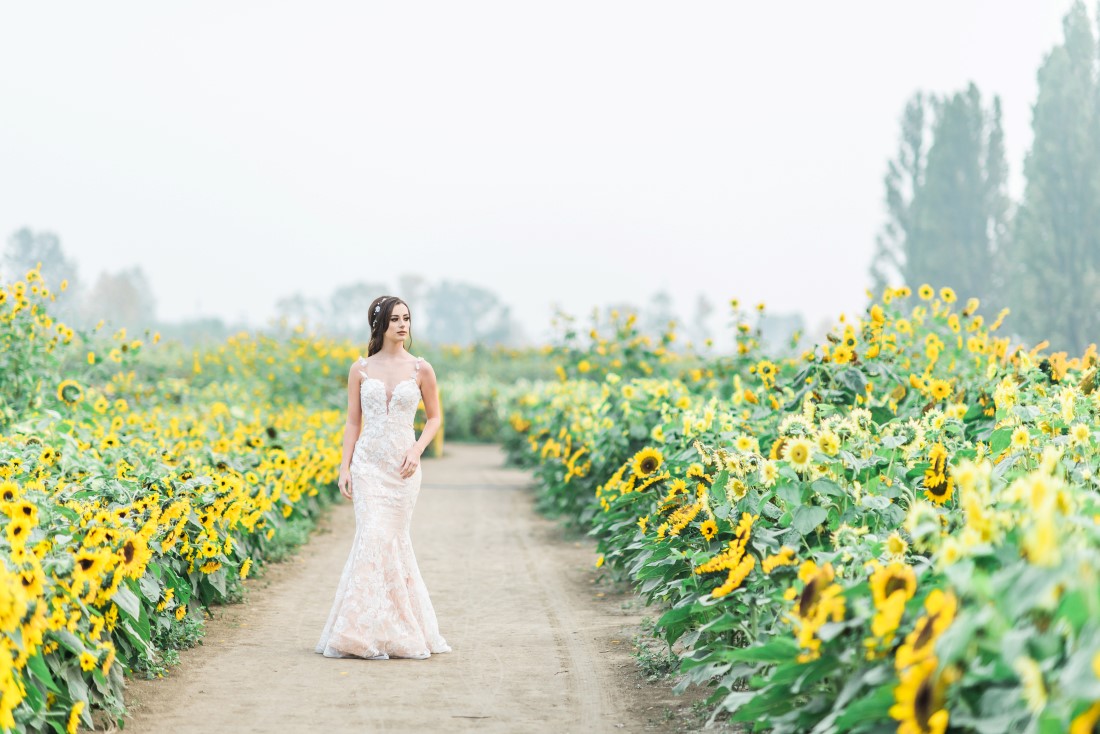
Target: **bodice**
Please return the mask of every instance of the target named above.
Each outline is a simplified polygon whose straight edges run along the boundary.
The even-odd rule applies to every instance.
[[[368,376],[363,373],[361,363],[361,374],[363,378],[360,387],[361,404],[365,425],[377,425],[392,421],[402,426],[412,427],[415,415],[421,399],[421,393],[415,374],[399,382],[391,389],[380,379]],[[416,366],[418,373],[419,361]]]

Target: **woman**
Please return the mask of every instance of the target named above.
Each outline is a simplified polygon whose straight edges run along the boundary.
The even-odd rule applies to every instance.
[[[361,357],[352,365],[348,379],[348,413],[338,485],[342,494],[353,501],[357,531],[339,582],[335,600],[315,651],[329,657],[356,657],[374,659],[396,657],[422,659],[451,649],[439,632],[436,616],[415,559],[408,528],[421,483],[420,457],[440,426],[436,377],[430,364],[407,353],[404,344],[412,326],[408,305],[398,297],[383,296],[371,302],[371,335],[366,358]],[[427,419],[419,440],[414,435],[413,420],[422,396]]]

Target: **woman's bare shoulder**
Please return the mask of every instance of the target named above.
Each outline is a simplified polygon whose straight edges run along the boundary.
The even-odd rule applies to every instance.
[[[361,356],[354,360],[349,368],[349,376],[357,373],[363,375],[366,368],[366,359]]]

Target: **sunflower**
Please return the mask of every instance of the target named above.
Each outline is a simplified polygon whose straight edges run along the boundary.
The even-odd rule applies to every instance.
[[[659,450],[651,447],[647,447],[636,453],[633,458],[631,468],[635,475],[641,477],[647,477],[654,473],[659,469],[663,462],[663,456]]]
[[[152,551],[148,547],[146,539],[141,534],[134,534],[125,541],[118,553],[120,561],[118,567],[126,577],[135,579],[140,578],[144,573],[147,564],[152,555]]]
[[[1070,734],[1092,734],[1096,725],[1100,720],[1100,702],[1096,702],[1073,719],[1070,726]]]
[[[916,589],[916,577],[913,568],[904,563],[894,562],[884,566],[874,563],[875,569],[870,578],[870,584],[873,598],[876,608],[882,608],[890,597],[900,592],[905,600],[912,599]]]
[[[744,481],[737,477],[731,476],[727,481],[725,489],[728,502],[732,504],[744,498],[748,492],[748,488]]]
[[[899,671],[933,657],[934,643],[953,621],[957,608],[957,598],[950,592],[945,592],[940,589],[932,589],[925,601],[925,615],[918,620],[913,630],[906,638],[904,643],[898,648],[895,659],[895,665]]]
[[[1030,444],[1030,435],[1028,430],[1025,427],[1021,426],[1014,430],[1011,436],[1011,444],[1014,449],[1022,449],[1027,448]]]
[[[95,583],[107,568],[110,559],[105,553],[82,548],[75,553],[74,557],[75,563],[73,571],[74,581],[81,582],[86,580]]]
[[[899,533],[895,532],[889,536],[886,542],[887,553],[891,556],[901,558],[908,549],[908,543],[901,537]]]
[[[925,476],[923,484],[926,497],[935,503],[942,506],[953,497],[954,479],[949,474],[947,467],[947,453],[942,444],[938,443],[931,448],[929,457],[930,465],[924,472]]]
[[[6,530],[9,541],[13,547],[22,547],[30,536],[32,525],[29,519],[24,517],[13,517],[7,526]]]
[[[40,597],[43,592],[44,576],[41,569],[31,569],[22,571],[18,574],[20,582],[24,592],[28,598]]]
[[[20,489],[19,485],[12,481],[8,480],[0,481],[0,502],[8,503],[13,502],[19,498],[20,494]]]
[[[889,710],[890,716],[900,722],[898,732],[902,734],[944,734],[950,716],[944,707],[946,683],[945,677],[935,673],[939,661],[934,657],[930,657],[920,664],[909,669],[900,675],[900,684],[894,689],[895,703]]]
[[[918,289],[918,294],[921,299],[926,301],[931,299],[935,294],[934,289],[928,284],[922,284]]]
[[[840,622],[845,616],[845,603],[841,587],[834,583],[835,573],[831,564],[818,567],[814,561],[806,560],[799,569],[798,576],[803,583],[803,587],[800,592],[794,588],[789,589],[789,598],[796,600],[791,618],[795,628],[799,646],[805,651],[798,657],[802,663],[817,658],[821,642],[816,636],[817,631],[826,621]]]
[[[59,384],[57,390],[57,396],[58,400],[64,402],[68,405],[72,405],[83,400],[83,389],[79,383],[71,379],[66,379]]]
[[[53,466],[57,461],[59,457],[59,452],[52,447],[46,446],[41,452],[39,456],[39,461],[42,465],[49,466]]]
[[[810,467],[813,448],[813,444],[806,438],[799,437],[789,439],[783,449],[783,458],[790,462],[793,467],[799,471],[804,471]]]
[[[819,433],[817,440],[817,444],[820,450],[825,454],[829,456],[834,456],[838,453],[840,446],[840,439],[838,435],[831,431],[826,430]]]
[[[940,291],[940,298],[946,303],[954,303],[957,298],[956,294],[952,288],[948,287],[943,287]]]
[[[718,529],[715,519],[708,519],[699,524],[699,531],[707,541],[711,540],[716,536]]]
[[[935,401],[942,401],[951,395],[951,383],[942,379],[932,379],[927,385],[929,393]]]

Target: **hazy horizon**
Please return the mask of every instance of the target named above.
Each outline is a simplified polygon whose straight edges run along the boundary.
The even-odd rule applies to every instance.
[[[554,303],[579,316],[611,302],[631,301],[641,307],[658,290],[670,292],[680,313],[690,319],[699,292],[711,299],[721,328],[728,298],[767,303],[770,313],[802,313],[808,327],[862,308],[874,238],[885,218],[882,177],[897,147],[903,105],[916,90],[950,94],[974,80],[987,103],[1001,95],[1013,199],[1019,199],[1038,65],[1061,36],[1061,19],[1072,2],[887,3],[862,0],[843,4],[613,3],[312,4],[252,3],[153,6],[137,3],[8,6],[0,14],[0,94],[7,103],[0,129],[0,236],[24,227],[55,232],[89,286],[100,272],[141,266],[152,284],[162,321],[214,316],[259,327],[273,315],[276,301],[295,292],[321,300],[342,285],[361,280],[387,282],[393,291],[401,274],[472,283],[496,292],[535,342],[545,337]]]

